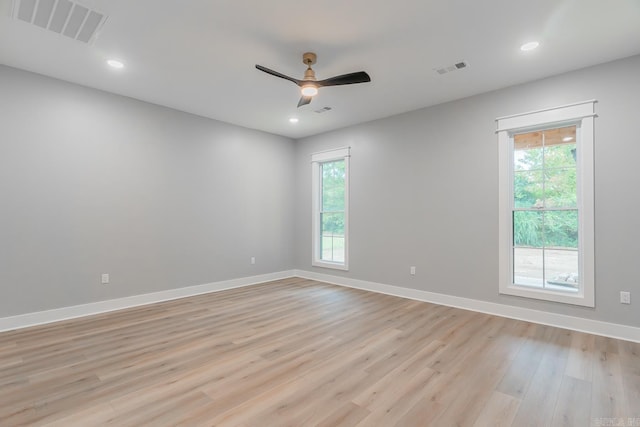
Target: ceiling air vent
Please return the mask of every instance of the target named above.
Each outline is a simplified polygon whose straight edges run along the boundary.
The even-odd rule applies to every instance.
[[[463,61],[447,66],[433,69],[440,75],[448,73],[469,67],[469,66],[468,62],[464,61]]]
[[[331,110],[333,108],[329,107],[326,107],[326,106],[322,108],[317,110],[315,110],[314,109],[315,113],[319,113],[319,114],[327,112]]]
[[[89,43],[94,40],[98,31],[108,18],[105,14],[90,9],[76,2],[68,0],[13,0],[12,17],[16,19],[85,43]]]

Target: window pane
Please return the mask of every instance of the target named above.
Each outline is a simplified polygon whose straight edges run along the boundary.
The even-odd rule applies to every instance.
[[[514,159],[514,170],[534,170],[542,168],[543,160],[543,150],[541,141],[539,146],[529,147],[526,141],[527,140],[519,142],[516,138],[515,142]],[[520,135],[516,135],[517,139]]]
[[[327,261],[344,262],[344,244],[345,240],[344,225],[344,213],[332,213],[328,214],[324,213],[321,216],[321,259]]]
[[[544,239],[543,238],[543,212],[531,211],[515,211],[513,214],[513,245],[517,247],[542,247]]]
[[[545,208],[573,208],[577,207],[577,189],[576,168],[569,168],[567,169],[558,169],[546,170],[544,174],[545,200]]]
[[[343,211],[345,204],[345,163],[344,160],[334,161],[320,164],[322,177],[322,211]]]
[[[543,249],[525,248],[514,248],[513,253],[514,254],[513,258],[514,266],[513,270],[514,274],[513,281],[514,284],[530,286],[543,287]]]
[[[569,210],[567,211],[549,211],[545,212],[544,226],[545,234],[545,247],[558,248],[567,248],[578,249],[578,210]]]
[[[531,208],[533,207],[540,208],[544,207],[543,175],[543,171],[518,171],[514,173],[514,208]]]
[[[545,167],[546,169],[559,168],[576,168],[576,162],[577,150],[576,145],[573,141],[572,143],[560,143],[556,145],[545,146],[544,153]]]
[[[545,250],[544,257],[546,287],[554,290],[577,291],[579,287],[578,266],[578,250]]]

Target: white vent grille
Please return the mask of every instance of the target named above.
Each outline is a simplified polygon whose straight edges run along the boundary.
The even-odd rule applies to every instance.
[[[469,66],[468,62],[464,61],[460,61],[452,65],[447,66],[433,69],[436,73],[440,75],[463,69],[470,67]]]
[[[65,36],[84,43],[91,43],[107,19],[106,15],[75,2],[68,0],[13,0],[12,14],[13,18]]]
[[[314,110],[315,112],[321,114],[329,111],[333,108],[329,107],[326,107],[326,106],[322,108],[317,110]]]

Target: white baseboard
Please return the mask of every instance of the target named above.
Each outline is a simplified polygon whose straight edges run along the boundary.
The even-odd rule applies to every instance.
[[[640,342],[640,328],[631,326],[611,323],[536,310],[508,305],[489,302],[414,289],[349,278],[301,270],[294,270],[295,276],[353,288],[448,306],[510,318],[577,331],[635,342]]]
[[[165,301],[241,287],[292,277],[295,273],[291,270],[222,281],[199,285],[179,288],[156,292],[73,306],[0,318],[0,332],[28,327],[96,314]]]
[[[299,277],[379,293],[500,316],[604,336],[636,342],[640,342],[640,328],[530,309],[402,287],[302,270],[290,270],[229,280],[194,286],[180,288],[56,309],[0,318],[0,332],[112,311],[138,306],[241,287],[292,277]]]

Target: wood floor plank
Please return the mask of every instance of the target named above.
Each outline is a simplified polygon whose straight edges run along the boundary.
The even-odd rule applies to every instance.
[[[370,414],[357,425],[392,425],[400,418],[410,411],[413,406],[418,402],[429,385],[434,383],[434,379],[442,374],[427,367],[415,371],[408,366],[390,372],[385,378],[393,376],[393,379],[381,380],[373,390],[369,387],[360,397],[353,400],[357,404],[359,399],[364,399],[362,406],[369,410]]]
[[[560,390],[551,424],[553,426],[587,426],[591,424],[590,412],[591,396],[591,384],[587,381],[582,380],[569,376],[564,376],[561,385]]]
[[[507,427],[511,426],[519,406],[520,400],[509,395],[499,392],[494,392],[489,399],[473,425],[473,427]]]
[[[108,425],[115,417],[115,412],[108,402],[89,407],[86,409],[72,412],[70,415],[51,421],[41,421],[33,425],[37,426],[54,427],[86,426],[97,425]]]
[[[211,399],[200,391],[192,391],[179,395],[175,395],[171,398],[164,398],[161,400],[149,401],[146,405],[142,405],[133,411],[121,412],[116,411],[117,416],[110,419],[107,424],[120,427],[137,427],[143,425],[166,425],[170,426],[180,422],[192,412],[211,403]]]
[[[608,353],[605,349],[600,352],[600,356],[595,364],[593,371],[593,376],[591,410],[591,419],[596,419],[615,418],[619,419],[631,416],[627,407],[627,403],[625,398],[624,383],[620,362],[619,355],[615,353]]]
[[[509,362],[518,349],[506,344],[512,344],[508,334],[501,335],[498,331],[509,326],[510,321],[501,318],[501,326],[495,329],[497,338],[486,338],[480,351],[470,353],[464,363],[456,368],[458,374],[453,384],[457,395],[448,406],[434,421],[434,425],[441,425],[472,426],[475,421],[482,411],[493,393],[497,385],[509,367]],[[469,365],[482,368],[468,370]]]
[[[567,331],[554,328],[549,328],[550,335],[546,343],[544,352],[541,360],[522,399],[512,426],[534,427],[551,425],[552,420],[559,394],[568,356],[571,339],[571,334]]]
[[[369,414],[369,411],[351,402],[347,402],[340,406],[317,424],[314,427],[350,427],[356,425]]]
[[[571,348],[566,365],[565,374],[575,378],[587,381],[591,381],[595,356],[594,345],[595,347],[595,336],[586,333],[574,332],[572,336]]]
[[[543,354],[546,348],[544,344],[545,334],[547,335],[551,328],[538,325],[531,325],[531,329],[530,336],[524,341],[520,350],[502,379],[496,389],[517,399],[521,399],[527,391],[533,377],[540,363]]]
[[[321,359],[319,364],[313,362],[304,370],[292,375],[289,369],[279,374],[279,378],[268,378],[257,384],[246,383],[238,386],[244,401],[236,405],[226,405],[230,410],[223,411],[221,407],[215,412],[219,415],[213,420],[223,425],[233,425],[241,423],[252,425],[265,422],[268,426],[270,420],[277,425],[281,424],[286,416],[295,417],[300,405],[306,405],[319,398],[317,394],[335,396],[334,385],[344,388],[344,383],[357,382],[363,380],[371,375],[357,368],[367,361],[385,355],[387,345],[400,331],[387,329],[363,342],[347,351],[343,348],[333,348],[334,357]],[[209,389],[207,393],[215,399],[215,395]],[[283,366],[279,363],[278,368]]]
[[[640,419],[640,344],[586,334],[298,278],[291,278],[246,287],[0,333],[0,426],[198,426],[426,426],[435,425],[490,426],[589,425],[590,419],[620,417]]]
[[[634,343],[623,341],[618,341],[619,354],[620,358],[621,373],[625,397],[629,413],[627,418],[631,418],[635,420],[640,420],[640,343]]]

